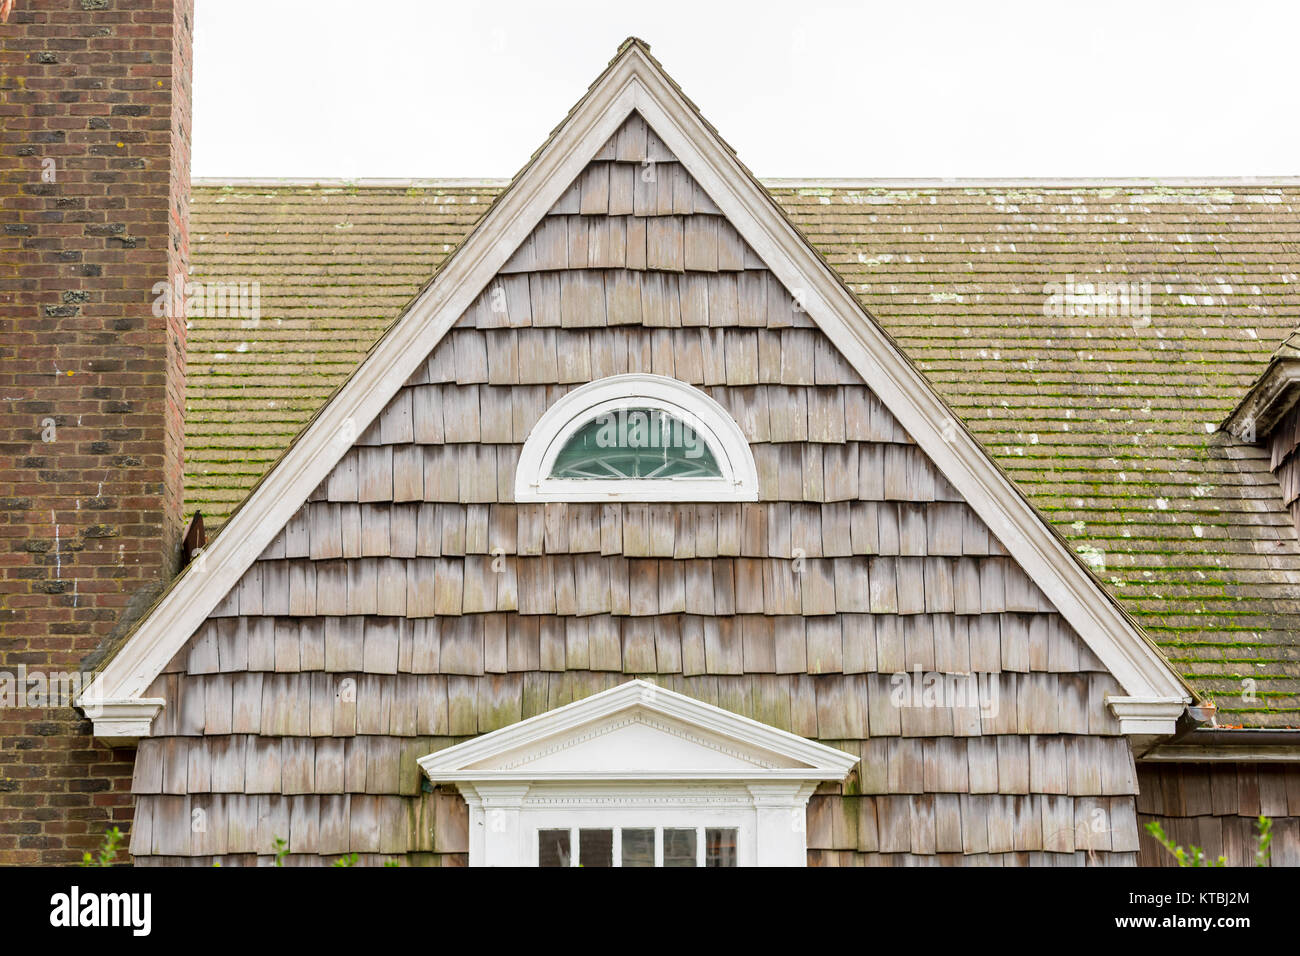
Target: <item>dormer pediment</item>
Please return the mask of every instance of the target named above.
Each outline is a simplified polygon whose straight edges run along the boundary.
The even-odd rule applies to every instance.
[[[632,680],[615,688],[420,759],[420,765],[433,782],[584,780],[809,780],[842,779],[859,758],[641,680]]]

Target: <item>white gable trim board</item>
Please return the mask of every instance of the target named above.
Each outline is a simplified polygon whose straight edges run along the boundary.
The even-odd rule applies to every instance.
[[[820,781],[843,781],[859,758],[638,679],[419,759],[419,766],[433,783],[455,783],[470,807],[470,866],[538,866],[541,830],[612,830],[616,849],[622,829],[654,829],[662,856],[662,830],[724,828],[736,833],[736,866],[804,866],[808,855],[803,821],[807,802]]]
[[[346,452],[355,437],[386,405],[626,118],[637,111],[864,380],[1118,681],[1132,706],[1116,712],[1125,734],[1171,733],[1193,694],[1160,654],[1002,472],[917,371],[688,102],[639,42],[629,42],[556,132],[335,395],[243,503],[210,546],[185,571],[82,693],[81,704],[93,704],[96,735],[112,741],[140,736],[142,694]]]

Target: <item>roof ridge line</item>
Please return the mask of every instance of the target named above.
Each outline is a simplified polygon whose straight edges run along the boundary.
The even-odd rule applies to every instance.
[[[803,185],[846,188],[880,186],[892,188],[957,188],[1035,186],[1040,188],[1166,186],[1191,187],[1237,185],[1268,186],[1300,186],[1300,176],[1207,176],[1203,177],[1154,176],[1150,177],[940,177],[899,178],[845,177],[801,178],[767,177],[760,179],[766,185],[792,187]]]
[[[943,189],[1027,187],[1050,188],[1197,187],[1229,186],[1300,187],[1300,176],[1219,177],[1046,177],[968,178],[810,177],[757,177],[761,183],[772,188],[926,188]],[[202,188],[241,187],[419,188],[423,187],[504,188],[513,180],[508,177],[213,177],[194,177],[191,185]]]
[[[512,178],[470,177],[436,177],[424,178],[402,177],[372,177],[356,178],[334,177],[193,177],[191,181],[192,186],[208,188],[230,186],[299,186],[391,188],[431,186],[446,187],[450,186],[503,188],[511,182]]]

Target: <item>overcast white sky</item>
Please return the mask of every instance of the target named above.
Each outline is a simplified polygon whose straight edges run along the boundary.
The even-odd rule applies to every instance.
[[[1300,173],[1296,43],[1300,4],[1260,2],[897,2],[711,2],[707,0],[444,2],[401,0],[197,0],[193,171],[196,176],[335,177],[506,177],[518,170],[630,35],[639,35],[755,173],[765,177],[926,177],[1290,175]]]

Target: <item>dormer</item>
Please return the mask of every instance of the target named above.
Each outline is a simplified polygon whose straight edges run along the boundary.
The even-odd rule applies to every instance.
[[[1277,476],[1285,504],[1300,531],[1300,328],[1287,338],[1271,357],[1268,366],[1221,428],[1246,443],[1266,443],[1270,451],[1270,469]]]

